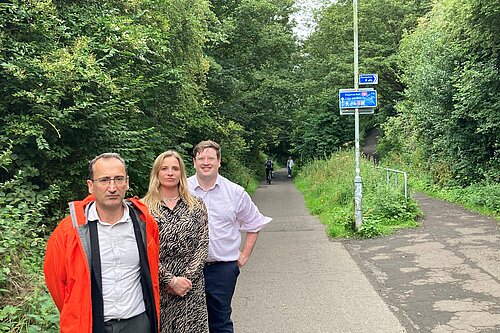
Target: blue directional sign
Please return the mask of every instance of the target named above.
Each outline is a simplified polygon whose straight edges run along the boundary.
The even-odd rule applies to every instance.
[[[341,109],[372,108],[377,107],[377,92],[372,88],[368,88],[364,89],[360,89],[356,90],[352,89],[339,89],[339,108]]]
[[[378,84],[378,75],[376,74],[360,74],[359,77],[359,84]]]

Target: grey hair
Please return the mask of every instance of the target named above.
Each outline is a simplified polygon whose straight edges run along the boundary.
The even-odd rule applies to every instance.
[[[97,156],[89,162],[89,178],[87,179],[93,180],[94,173],[93,171],[93,167],[96,162],[101,159],[107,159],[114,158],[120,161],[123,165],[124,166],[126,175],[128,174],[127,172],[127,168],[125,160],[117,153],[104,153]]]

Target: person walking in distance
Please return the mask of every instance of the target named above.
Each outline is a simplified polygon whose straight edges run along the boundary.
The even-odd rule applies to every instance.
[[[287,168],[288,178],[291,178],[292,176],[292,170],[294,163],[294,162],[291,156],[290,156],[287,161]]]
[[[70,215],[61,221],[48,240],[44,263],[44,274],[47,287],[60,313],[60,331],[67,333],[105,333],[112,332],[135,333],[158,332],[159,298],[158,264],[159,254],[159,238],[157,224],[145,205],[135,198],[124,200],[125,194],[129,187],[129,180],[125,163],[122,157],[115,153],[104,153],[94,158],[90,163],[87,184],[90,195],[82,201],[77,201],[69,203]]]
[[[247,263],[258,238],[260,230],[273,219],[261,214],[249,196],[242,187],[230,181],[218,173],[221,165],[221,148],[215,141],[202,141],[193,148],[193,161],[196,174],[188,179],[188,185],[191,193],[202,198],[207,207],[209,226],[209,249],[207,261],[204,268],[206,298],[207,304],[210,333],[219,333],[234,332],[231,317],[231,303],[240,269]],[[240,252],[241,238],[240,230],[246,232],[245,240]]]
[[[168,150],[157,157],[152,167],[148,192],[143,200],[158,222],[160,238],[160,333],[208,333],[208,319],[206,303],[203,270],[208,251],[208,215],[203,201],[189,193],[184,163],[181,157],[176,151]]]

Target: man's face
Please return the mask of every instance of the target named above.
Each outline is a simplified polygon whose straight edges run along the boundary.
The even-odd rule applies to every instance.
[[[215,149],[211,148],[206,148],[206,149],[198,153],[193,160],[195,169],[198,177],[208,180],[214,179],[217,177],[220,166],[220,159],[217,158],[217,153]]]
[[[117,209],[121,209],[122,202],[129,187],[129,183],[124,166],[121,161],[115,158],[103,158],[96,161],[93,167],[94,179],[92,180],[87,180],[89,193],[93,193],[96,198],[96,204],[99,209],[111,211]]]

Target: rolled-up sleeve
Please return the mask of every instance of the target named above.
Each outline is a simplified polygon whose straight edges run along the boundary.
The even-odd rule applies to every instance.
[[[247,192],[243,191],[240,194],[237,206],[236,215],[237,219],[240,223],[240,230],[246,232],[258,232],[268,223],[273,219],[262,214],[261,214],[257,206],[253,202],[251,198]]]

